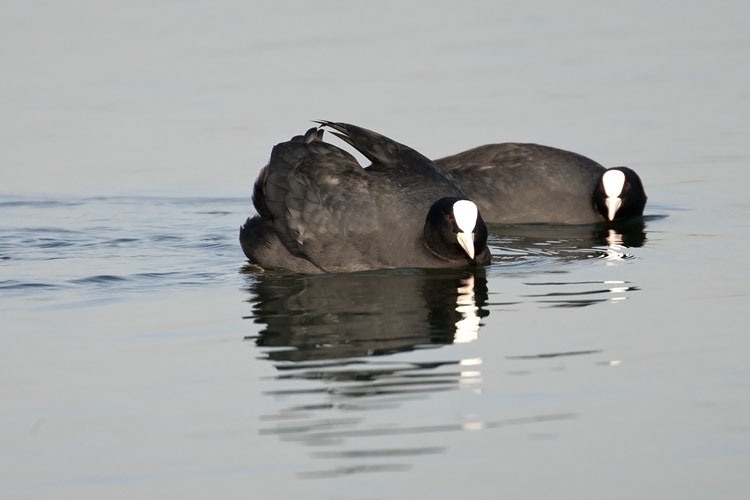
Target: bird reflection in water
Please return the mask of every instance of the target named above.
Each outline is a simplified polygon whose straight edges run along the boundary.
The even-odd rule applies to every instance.
[[[538,262],[557,264],[607,256],[611,253],[617,253],[617,247],[624,258],[631,258],[624,249],[641,247],[647,242],[645,218],[637,218],[613,223],[604,223],[593,225],[560,225],[538,224],[514,225],[490,225],[490,244],[497,261],[512,265],[531,264]]]
[[[643,246],[646,241],[645,224],[643,218],[636,218],[636,219],[613,223],[605,225],[599,229],[599,238],[602,244],[606,244],[606,249],[603,256],[611,266],[614,261],[633,258],[627,252],[627,248],[634,248]]]
[[[253,313],[247,318],[262,326],[259,333],[245,338],[254,342],[280,373],[268,382],[272,387],[263,393],[282,404],[262,417],[268,424],[260,433],[316,447],[311,457],[335,461],[328,467],[297,471],[300,477],[319,478],[358,473],[406,470],[411,467],[407,457],[444,452],[439,442],[428,446],[408,446],[403,436],[465,430],[461,424],[453,422],[425,426],[401,420],[396,424],[376,421],[382,412],[434,394],[470,386],[473,392],[480,380],[481,358],[457,359],[438,347],[460,342],[470,342],[478,337],[481,321],[487,314],[487,281],[483,270],[416,270],[410,269],[334,275],[310,276],[267,273],[252,274],[248,278]],[[376,442],[359,438],[380,437]],[[389,441],[389,436],[402,436],[395,441]],[[416,350],[421,352],[409,355],[398,355]]]
[[[520,266],[524,270],[533,269],[535,275],[546,274],[543,267],[552,265],[551,274],[560,275],[560,265],[593,259],[604,259],[607,268],[635,258],[627,249],[643,246],[647,241],[645,224],[649,219],[640,217],[611,223],[575,226],[549,225],[491,226],[493,252],[512,269]],[[535,279],[524,284],[534,287],[534,292],[521,296],[548,307],[580,307],[626,300],[630,293],[640,289],[627,280],[559,280]]]
[[[487,301],[487,281],[482,269],[472,270],[400,270],[315,276],[285,275],[268,273],[258,274],[250,283],[249,290],[252,294],[253,314],[248,318],[265,326],[257,336],[247,337],[263,348],[271,348],[264,354],[274,362],[291,362],[333,360],[385,354],[472,340],[477,337],[481,318],[489,313],[483,308]]]

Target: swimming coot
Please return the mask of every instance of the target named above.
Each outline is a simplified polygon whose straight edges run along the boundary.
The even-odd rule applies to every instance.
[[[487,229],[476,205],[467,198],[456,180],[415,150],[369,130],[349,124],[321,121],[319,126],[274,147],[268,165],[262,169],[254,187],[253,202],[259,215],[248,219],[240,231],[240,245],[250,261],[264,268],[279,268],[301,273],[344,272],[384,268],[417,267],[451,267],[484,265],[490,263],[491,255],[487,245]],[[351,154],[336,146],[322,141],[325,128],[347,142],[373,163],[363,169]]]
[[[457,178],[467,196],[477,204],[485,220],[492,223],[537,223],[582,224],[616,220],[642,215],[647,199],[640,177],[631,169],[626,167],[606,168],[593,160],[579,154],[547,146],[524,143],[500,143],[481,146],[434,161]]]

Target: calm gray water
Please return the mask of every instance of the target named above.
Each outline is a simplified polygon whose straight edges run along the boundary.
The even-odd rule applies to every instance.
[[[618,6],[578,0],[553,7],[546,2],[286,3],[253,7],[244,2],[131,2],[117,6],[86,2],[30,2],[7,5],[0,20],[0,170],[0,367],[0,480],[6,498],[323,498],[327,499],[460,498],[740,498],[750,486],[750,380],[748,340],[750,107],[750,10],[745,2],[631,2]],[[317,118],[348,121],[376,129],[435,158],[490,141],[530,141],[571,149],[608,165],[627,164],[641,173],[650,199],[643,222],[612,233],[593,227],[494,227],[491,243],[494,264],[481,271],[391,271],[307,277],[265,273],[246,265],[237,241],[238,227],[251,212],[250,187],[273,145],[303,131]]]

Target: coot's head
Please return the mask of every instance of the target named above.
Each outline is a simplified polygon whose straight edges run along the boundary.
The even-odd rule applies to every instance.
[[[612,221],[642,215],[646,204],[647,197],[641,179],[632,169],[625,167],[615,167],[606,170],[603,174],[594,191],[593,202],[596,209],[607,221]]]
[[[487,228],[475,204],[467,199],[448,197],[439,200],[431,206],[425,222],[424,233],[425,244],[432,253],[445,260],[468,261],[475,264],[487,264],[489,259],[489,251],[487,247]]]

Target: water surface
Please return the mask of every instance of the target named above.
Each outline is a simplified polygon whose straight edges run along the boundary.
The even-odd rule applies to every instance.
[[[748,235],[749,93],[747,6],[741,2],[630,3],[615,7],[581,0],[558,7],[531,3],[431,3],[351,5],[327,2],[259,6],[225,1],[175,5],[164,2],[132,3],[115,8],[90,2],[9,5],[0,21],[4,77],[0,82],[0,316],[2,323],[0,358],[0,475],[7,498],[414,498],[427,494],[435,498],[736,498],[750,487],[745,468],[750,459],[750,374],[747,367]],[[436,158],[491,141],[531,141],[571,149],[607,165],[628,164],[643,177],[650,200],[643,220],[619,227],[499,226],[491,228],[492,265],[483,270],[397,270],[308,277],[260,270],[246,264],[237,240],[239,226],[251,212],[251,184],[275,144],[307,129],[315,118],[350,121],[379,130]]]

